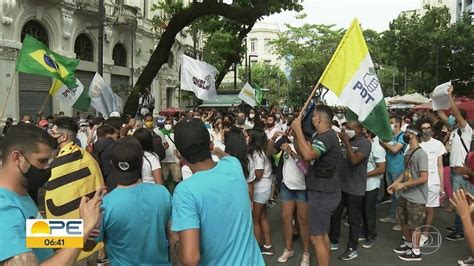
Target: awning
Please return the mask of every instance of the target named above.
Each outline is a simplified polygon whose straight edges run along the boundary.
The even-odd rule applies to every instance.
[[[230,107],[234,106],[239,105],[243,102],[242,101],[239,97],[238,99],[238,94],[218,94],[216,100],[214,101],[208,101],[204,100],[200,107]]]

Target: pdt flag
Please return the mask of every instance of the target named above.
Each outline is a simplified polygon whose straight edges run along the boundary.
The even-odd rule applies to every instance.
[[[343,37],[324,72],[321,77],[319,83],[326,87],[337,95],[340,101],[350,109],[349,118],[352,116],[357,119],[368,129],[384,141],[389,141],[392,137],[391,128],[389,122],[389,118],[382,91],[377,75],[358,21],[354,19],[351,25]]]
[[[57,79],[70,88],[76,88],[76,80],[74,76],[74,72],[80,60],[65,57],[51,51],[42,43],[29,35],[26,35],[17,61],[16,70],[20,72],[35,74],[43,76],[48,76]]]
[[[213,101],[217,98],[217,94],[215,86],[215,77],[217,73],[217,69],[213,66],[205,62],[199,61],[187,56],[183,54],[182,58],[181,67],[181,89],[194,92],[197,98],[209,101]]]

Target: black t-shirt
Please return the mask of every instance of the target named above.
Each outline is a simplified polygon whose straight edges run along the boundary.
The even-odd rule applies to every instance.
[[[320,153],[320,157],[312,163],[311,167],[309,167],[309,172],[306,179],[306,185],[308,190],[327,192],[336,192],[341,191],[341,183],[338,171],[338,166],[342,159],[342,153],[338,138],[334,130],[330,129],[323,133],[314,135],[311,141],[312,147]]]

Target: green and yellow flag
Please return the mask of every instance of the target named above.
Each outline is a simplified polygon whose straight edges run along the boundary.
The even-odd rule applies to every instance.
[[[263,98],[263,93],[262,88],[255,84],[255,99],[258,106],[260,106],[262,102]]]
[[[350,109],[352,117],[359,120],[364,126],[375,134],[384,141],[390,141],[392,134],[389,121],[389,117],[382,90],[375,71],[374,66],[358,21],[355,19],[343,37],[324,72],[321,77],[319,82],[337,95],[340,101]]]
[[[26,73],[34,74],[51,77],[59,80],[67,86],[74,89],[76,86],[76,80],[74,76],[74,72],[80,60],[65,57],[51,51],[42,43],[30,35],[26,35],[16,65],[16,71]]]

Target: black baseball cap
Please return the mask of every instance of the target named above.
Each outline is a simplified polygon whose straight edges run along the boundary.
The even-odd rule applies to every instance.
[[[131,136],[127,136],[118,140],[117,141],[112,148],[110,157],[112,164],[112,169],[110,175],[111,178],[116,179],[117,183],[121,185],[129,185],[133,184],[138,181],[141,177],[142,166],[143,158],[143,149],[141,145],[137,139]]]
[[[205,156],[210,153],[209,149],[210,145],[210,137],[209,132],[205,126],[201,119],[195,118],[190,119],[184,119],[177,123],[175,127],[174,134],[174,143],[176,147],[182,156],[188,161],[192,163],[194,157],[198,157]]]

